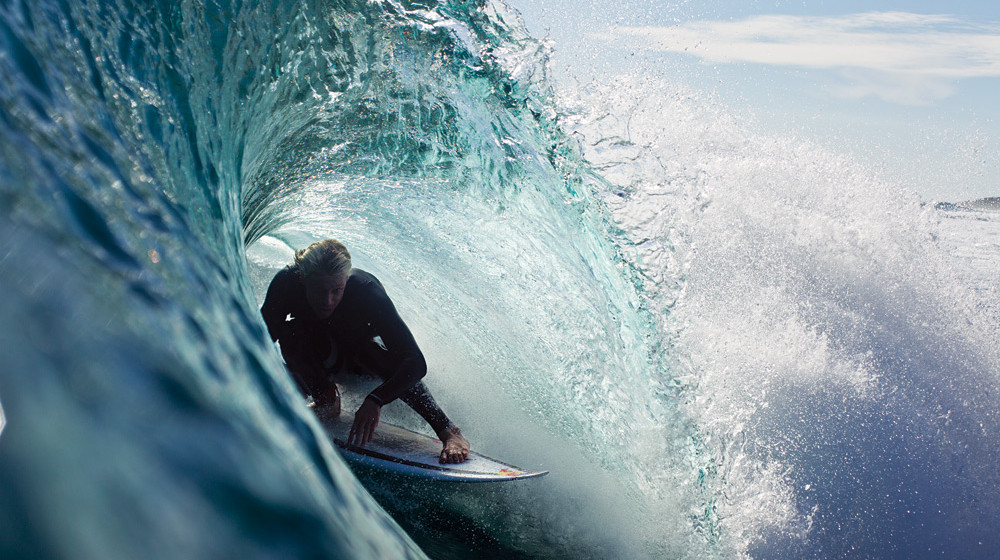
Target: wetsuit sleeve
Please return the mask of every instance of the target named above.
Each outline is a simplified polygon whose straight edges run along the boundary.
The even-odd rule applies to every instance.
[[[267,291],[261,310],[262,315],[272,341],[276,341],[286,336],[287,323],[286,318],[291,311],[288,299],[289,281],[287,270],[283,270],[278,272],[272,280]]]
[[[371,285],[371,291],[369,295],[369,303],[372,307],[373,326],[389,352],[398,364],[396,371],[371,393],[384,403],[389,403],[410,389],[425,376],[427,369],[425,360],[411,332],[398,313],[382,286],[376,283]]]

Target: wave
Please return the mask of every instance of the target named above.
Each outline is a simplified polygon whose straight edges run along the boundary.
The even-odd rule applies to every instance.
[[[333,1],[83,2],[11,2],[0,9],[0,126],[0,323],[0,398],[7,421],[0,442],[0,553],[3,557],[455,557],[593,558],[832,557],[862,554],[985,556],[995,550],[996,490],[996,333],[979,309],[990,293],[968,289],[934,238],[938,211],[894,190],[851,162],[797,140],[765,137],[703,95],[646,75],[568,91],[546,76],[547,51],[502,4]],[[330,235],[347,242],[359,265],[379,275],[426,351],[435,395],[479,449],[553,472],[542,484],[476,489],[413,486],[354,476],[340,460],[290,383],[258,316],[258,297],[293,249]]]

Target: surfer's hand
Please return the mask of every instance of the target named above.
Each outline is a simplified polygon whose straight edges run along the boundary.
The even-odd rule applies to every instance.
[[[354,422],[348,436],[347,442],[349,446],[354,446],[363,447],[372,441],[375,429],[379,423],[381,407],[372,398],[366,398],[355,415]]]

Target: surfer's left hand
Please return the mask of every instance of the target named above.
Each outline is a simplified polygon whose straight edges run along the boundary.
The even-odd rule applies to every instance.
[[[372,441],[375,429],[379,423],[381,407],[372,398],[366,398],[356,413],[352,427],[349,433],[347,443],[354,446],[363,447]]]

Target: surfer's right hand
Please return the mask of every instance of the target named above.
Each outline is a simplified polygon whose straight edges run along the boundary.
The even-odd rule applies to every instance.
[[[350,431],[347,442],[349,446],[354,446],[363,447],[372,441],[375,429],[379,423],[381,406],[375,402],[373,398],[366,398],[355,415],[354,422]]]

